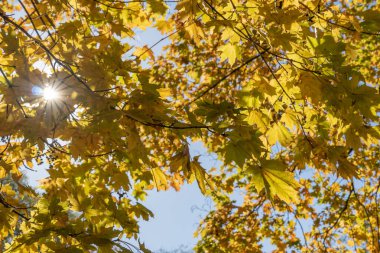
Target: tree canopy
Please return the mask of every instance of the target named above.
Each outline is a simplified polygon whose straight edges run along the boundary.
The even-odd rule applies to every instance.
[[[199,237],[196,252],[260,252],[267,240],[276,252],[380,252],[379,170],[380,50],[380,4],[373,0],[274,0],[182,0],[174,1],[152,0],[141,1],[97,0],[6,0],[0,2],[0,166],[0,252],[132,252],[138,250],[148,252],[143,243],[134,247],[129,238],[139,239],[139,219],[147,220],[154,215],[141,202],[150,190],[181,189],[181,185],[196,181],[202,193],[214,199],[215,207],[201,223],[196,233]],[[196,157],[190,156],[189,147],[193,141],[202,141],[210,153],[215,153],[222,164],[219,168],[205,169]],[[130,46],[136,32],[148,28],[162,32],[162,39],[151,45]],[[49,176],[40,182],[39,191],[28,185],[24,170],[37,170],[46,165]],[[244,202],[239,206],[229,197],[236,189],[245,193]],[[160,55],[153,53],[154,47],[163,40],[169,41]]]

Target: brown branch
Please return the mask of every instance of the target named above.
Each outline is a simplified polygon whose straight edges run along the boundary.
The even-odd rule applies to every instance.
[[[227,21],[231,21],[228,19],[222,14],[217,10],[216,9],[211,3],[206,0],[204,0],[204,1],[209,8],[212,8],[210,9],[224,20]],[[246,40],[250,40],[247,38],[249,37],[248,33],[247,35],[240,29],[235,26],[233,27],[231,26],[230,28],[234,30],[239,36],[246,39]]]
[[[243,67],[247,65],[251,62],[260,57],[260,54],[259,54],[250,58],[246,61],[237,67],[235,68],[226,75],[207,88],[206,90],[202,92],[194,98],[188,102],[185,106],[188,106],[201,98],[206,94],[216,87],[230,76],[238,71]],[[261,53],[265,53],[268,49],[264,50],[266,51],[261,52]]]
[[[28,209],[26,208],[21,208],[15,207],[7,202],[1,194],[0,195],[0,203],[6,208],[8,208],[13,209],[11,211],[16,214],[20,217],[28,221],[30,220],[30,218],[25,216],[25,215],[14,209]]]
[[[325,245],[325,240],[326,242],[327,237],[332,229],[337,225],[344,213],[347,209],[349,205],[349,201],[353,192],[354,192],[354,188],[352,187],[347,198],[343,207],[340,212],[337,220],[335,221],[333,225],[329,227],[327,231],[326,230],[325,235],[322,243]]]
[[[309,247],[308,244],[304,229],[302,224],[298,218],[296,213],[294,211],[294,216],[301,229],[301,231],[303,235],[305,246],[308,248]]]
[[[376,248],[376,244],[374,230],[372,226],[372,224],[370,218],[370,214],[369,214],[367,209],[363,203],[361,202],[357,193],[354,186],[354,182],[352,182],[352,188],[356,199],[359,204],[363,209],[366,217],[368,221],[371,232],[372,238],[372,243]]]
[[[375,194],[375,200],[376,212],[376,216],[377,232],[377,240],[380,241],[380,223],[379,218],[380,214],[378,202],[378,194],[380,187],[380,178],[378,178],[378,183]]]
[[[47,141],[41,137],[38,138],[40,139],[47,145],[52,149],[53,149],[59,152],[67,155],[71,155],[70,153],[64,150],[60,149],[56,147],[52,144]]]
[[[318,13],[309,8],[308,6],[300,1],[299,4],[306,8],[307,9],[313,14],[319,18],[320,19],[330,24],[331,25],[347,30],[352,32],[356,32],[368,35],[379,36],[380,36],[380,32],[372,33],[373,32],[363,31],[359,31],[353,28],[349,27],[347,27],[338,23],[336,23],[330,20],[323,17]]]
[[[31,2],[35,10],[39,16],[43,24],[48,28],[48,27],[42,17],[43,17],[40,13],[36,5],[35,0],[31,0]],[[47,20],[53,28],[56,28],[54,23],[46,13],[45,15],[44,15]],[[50,32],[47,28],[48,33],[52,38],[53,42],[54,40],[54,39],[50,33]]]
[[[41,137],[38,138],[42,140],[42,141],[52,149],[61,153],[68,155],[72,155],[71,153],[65,150],[58,148],[51,143],[48,142]],[[115,152],[115,150],[111,150],[111,151],[103,153],[98,154],[84,155],[85,157],[92,158],[98,157],[105,156],[109,155]],[[59,143],[55,141],[54,143]],[[63,148],[62,145],[61,147]]]
[[[31,23],[33,27],[33,28],[37,35],[40,39],[41,41],[42,39],[42,38],[37,28],[36,27],[32,17],[31,16],[26,7],[21,0],[18,0],[18,1],[27,15],[27,16]]]
[[[137,59],[141,58],[141,56],[153,49],[156,46],[163,41],[172,36],[180,31],[180,29],[176,29],[176,30],[170,33],[156,42],[144,51],[139,55],[135,58]],[[203,13],[202,15],[198,17],[193,20],[193,22],[189,22],[188,24],[185,23],[189,21],[188,20],[183,23],[180,28],[182,29],[187,27],[194,23],[195,22],[194,20],[197,20],[203,16]]]
[[[0,66],[0,71],[1,73],[5,79],[8,86],[12,91],[12,92],[15,96],[15,93],[13,89],[14,85],[10,82],[5,73]],[[23,107],[17,98],[15,98],[15,100],[17,104],[20,108],[24,116],[24,118],[29,118],[29,117],[26,113]]]
[[[8,138],[6,146],[0,153],[0,156],[2,156],[6,151],[10,145],[11,140],[11,136],[8,136]]]
[[[50,49],[45,46],[42,42],[31,35],[24,28],[20,26],[11,19],[2,11],[0,11],[0,17],[2,17],[6,23],[8,23],[15,27],[16,29],[20,31],[26,36],[32,40],[35,43],[42,49],[44,50],[47,55],[52,57],[54,60],[56,62],[63,68],[66,70],[76,78],[81,84],[85,86],[86,89],[92,92],[92,90],[83,79],[78,76],[70,66],[70,65],[59,59],[50,51]]]
[[[122,88],[121,86],[117,86],[112,88],[106,89],[94,90],[94,92],[108,92],[119,89],[123,89]]]
[[[257,52],[258,52],[264,63],[266,65],[276,82],[282,90],[285,95],[290,99],[292,103],[291,104],[292,109],[297,113],[297,111],[294,105],[294,100],[286,91],[275,75],[274,71],[273,70],[269,65],[262,52],[261,53],[258,47],[259,47],[264,50],[270,54],[275,55],[269,51],[269,48],[265,49],[254,41],[244,23],[245,22],[241,22],[247,34],[235,27],[232,28],[239,36],[246,39],[247,40],[252,42]],[[298,116],[296,114],[296,118],[300,126],[302,132],[310,146],[313,148],[314,146],[311,141],[307,135],[302,123]],[[207,5],[216,13],[225,20],[229,20],[227,19],[220,13],[206,0],[204,0]],[[290,59],[283,57],[281,58],[292,61]],[[236,14],[240,17],[238,13]],[[235,7],[234,5],[233,3],[233,7]],[[235,29],[237,29],[237,33]],[[236,7],[235,10],[236,12]]]
[[[158,127],[172,129],[180,130],[191,129],[206,129],[211,132],[213,133],[217,133],[215,131],[211,129],[211,126],[203,125],[190,125],[183,123],[177,122],[179,123],[173,123],[169,125],[166,125],[162,123],[145,122],[137,119],[129,114],[125,112],[125,116],[130,119],[146,126],[154,127]],[[179,124],[185,124],[180,126],[174,124]]]
[[[46,28],[47,32],[49,36],[52,40],[54,44],[54,45],[50,50],[57,44],[57,42],[54,38],[52,34],[50,33],[49,28],[44,20],[37,7],[34,1],[35,0],[31,0],[31,2],[34,8],[34,10],[37,14],[39,17],[39,18],[43,24]],[[41,37],[38,33],[38,31],[35,26],[34,23],[26,9],[24,8],[26,13],[27,13],[32,24],[36,32],[41,40],[43,39]],[[48,55],[48,59],[52,67],[54,72],[55,72],[55,65],[53,62],[51,57],[49,56]],[[55,28],[54,24],[48,16],[46,15],[47,20],[49,21],[51,25]],[[20,4],[21,2],[23,1],[19,0]]]
[[[111,150],[111,151],[104,153],[96,154],[92,155],[88,155],[87,157],[92,158],[98,157],[105,156],[109,155],[115,152],[115,150]]]

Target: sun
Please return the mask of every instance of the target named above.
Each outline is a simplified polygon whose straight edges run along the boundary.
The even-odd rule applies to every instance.
[[[55,89],[49,86],[43,89],[43,96],[45,100],[54,100],[58,98],[59,98],[59,92]]]

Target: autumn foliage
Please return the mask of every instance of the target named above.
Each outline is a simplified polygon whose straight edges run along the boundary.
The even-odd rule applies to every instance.
[[[138,250],[148,252],[143,243],[132,245],[130,238],[139,239],[139,220],[154,216],[141,202],[150,190],[181,189],[181,185],[196,181],[202,193],[214,199],[215,207],[200,224],[196,233],[199,237],[196,252],[260,252],[268,242],[275,252],[380,252],[380,224],[379,116],[380,104],[380,5],[377,1],[309,0],[190,0],[168,1],[157,0],[135,1],[91,0],[6,0],[0,2],[0,198],[0,252],[134,252]],[[205,169],[196,157],[190,156],[189,147],[193,141],[202,141],[210,153],[215,153],[222,164],[219,168]],[[129,43],[137,31],[148,28],[158,30],[164,38],[154,43],[133,48]],[[29,186],[24,174],[26,170],[39,170],[44,167],[50,176],[40,182],[38,190]],[[230,196],[235,191],[245,192],[244,201],[238,206]],[[164,39],[167,44],[161,54],[154,53],[154,49]]]

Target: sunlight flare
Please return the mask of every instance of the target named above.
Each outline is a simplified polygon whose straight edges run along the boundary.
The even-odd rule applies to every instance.
[[[58,98],[59,96],[59,94],[57,90],[52,87],[48,86],[49,87],[44,88],[43,92],[43,96],[45,100],[54,100]]]

